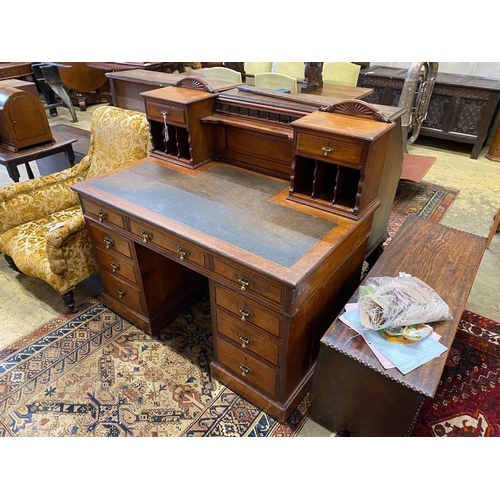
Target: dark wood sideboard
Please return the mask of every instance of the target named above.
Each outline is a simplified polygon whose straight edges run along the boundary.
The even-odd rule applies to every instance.
[[[450,140],[473,145],[470,157],[476,160],[485,143],[497,112],[500,95],[500,81],[495,79],[466,75],[443,73],[438,73],[429,105],[426,118],[423,122],[420,135]],[[380,66],[371,66],[360,71],[357,86],[374,88],[374,92],[362,100],[370,103],[397,106],[399,102],[407,71],[406,69]]]
[[[183,78],[173,86],[143,92],[153,147],[148,158],[73,186],[80,197],[104,284],[104,303],[146,332],[153,333],[171,320],[208,285],[210,295],[214,343],[213,376],[275,418],[285,421],[308,389],[316,362],[321,336],[358,285],[375,214],[380,206],[386,160],[394,137],[402,137],[395,121],[362,101],[348,101],[312,111],[305,103],[285,101],[274,93],[256,96],[237,89],[217,93],[199,79]]]

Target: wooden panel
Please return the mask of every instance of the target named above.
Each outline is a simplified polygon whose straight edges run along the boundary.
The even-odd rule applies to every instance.
[[[169,105],[146,101],[146,111],[148,118],[163,122],[164,121],[163,114],[164,112],[166,115],[166,122],[178,125],[185,126],[187,122],[184,108],[177,107]]]
[[[282,307],[284,306],[285,298],[284,291],[284,286],[272,282],[264,279],[255,272],[250,271],[243,267],[237,266],[217,257],[214,257],[213,266],[214,273],[221,279],[237,287],[251,295],[255,295],[258,297]]]
[[[363,148],[359,146],[343,143],[339,141],[301,133],[297,134],[297,150],[301,152],[319,157],[322,159],[335,160],[354,165],[359,166],[362,158]],[[325,152],[324,148],[328,148]]]
[[[279,337],[281,333],[281,325],[282,319],[278,314],[274,313],[263,306],[236,293],[232,292],[218,284],[215,285],[216,294],[215,298],[217,305],[224,308],[228,311],[232,313],[243,322],[247,322],[261,328],[274,336]],[[247,316],[245,312],[249,313]]]
[[[85,197],[81,202],[83,213],[92,219],[101,222],[106,222],[106,223],[121,229],[125,229],[127,218],[122,214],[111,209],[102,203],[93,201]]]
[[[105,269],[136,284],[138,283],[133,263],[114,252],[104,250],[96,246],[95,249],[97,259],[102,269]]]
[[[193,264],[204,269],[207,267],[207,255],[200,249],[182,240],[175,238],[168,234],[160,231],[152,226],[136,220],[130,219],[130,232],[134,235],[142,239],[145,244],[158,247],[166,251],[176,259],[188,263]]]
[[[112,249],[117,252],[118,252],[127,257],[132,257],[131,242],[127,239],[117,234],[105,227],[88,222],[88,225],[94,242],[108,249]]]
[[[273,396],[276,392],[278,372],[261,362],[245,351],[232,345],[219,337],[217,344],[217,357],[220,362],[240,378],[266,392]]]
[[[216,313],[216,325],[218,333],[223,335],[240,345],[242,349],[247,349],[251,352],[265,359],[275,365],[278,365],[278,360],[279,346],[258,330],[247,322],[243,322],[228,313],[222,309],[217,308]]]
[[[111,295],[115,299],[127,305],[136,311],[143,312],[143,309],[141,304],[140,293],[136,288],[115,276],[105,271],[100,273],[106,292]]]

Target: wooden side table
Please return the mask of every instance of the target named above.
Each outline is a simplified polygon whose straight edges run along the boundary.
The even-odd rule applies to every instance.
[[[433,328],[441,337],[440,341],[449,350],[404,376],[397,368],[384,369],[361,336],[338,319],[333,323],[322,338],[311,391],[312,406],[311,419],[333,432],[349,431],[352,436],[407,436],[410,432],[424,399],[434,397],[465,305],[486,247],[486,239],[410,215],[366,277],[397,276],[399,272],[405,272],[419,278],[433,288],[449,306],[454,320],[432,323]],[[357,301],[358,290],[349,301]]]
[[[52,133],[55,142],[43,144],[27,148],[21,151],[15,152],[10,151],[0,146],[0,163],[6,167],[10,178],[15,182],[19,182],[20,177],[18,165],[25,164],[29,180],[33,179],[34,175],[30,166],[29,162],[64,152],[68,161],[70,166],[74,166],[75,157],[72,145],[77,139],[64,137],[53,128]]]

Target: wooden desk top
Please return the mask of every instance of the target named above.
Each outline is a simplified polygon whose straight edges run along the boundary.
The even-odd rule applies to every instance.
[[[306,93],[312,95],[317,95],[335,98],[336,99],[358,99],[360,100],[369,95],[373,93],[374,89],[370,88],[345,86],[333,84],[326,83],[324,82],[322,87],[318,89]]]
[[[168,66],[170,64],[175,64],[177,63],[157,62],[87,62],[87,65],[92,68],[108,71],[120,71],[138,69],[153,69],[160,68],[164,66]]]
[[[337,319],[330,327],[322,338],[321,343],[338,351],[381,373],[385,376],[429,397],[434,397],[457,328],[486,246],[485,238],[460,231],[410,215],[367,276],[368,277],[397,276],[399,272],[405,272],[422,280],[435,290],[448,305],[454,320],[437,322],[432,324],[435,331],[442,336],[440,342],[448,348],[446,352],[404,376],[397,368],[385,370],[360,336],[354,337],[356,332]],[[357,290],[349,302],[357,301]]]
[[[290,186],[289,182],[218,162],[211,162],[195,170],[190,170],[153,158],[147,158],[120,169],[82,182],[72,187],[76,192],[105,202],[113,208],[143,219],[174,235],[202,246],[214,254],[225,255],[242,264],[270,274],[276,279],[294,286],[324,259],[343,261],[342,251],[333,252],[362,223],[286,200]]]

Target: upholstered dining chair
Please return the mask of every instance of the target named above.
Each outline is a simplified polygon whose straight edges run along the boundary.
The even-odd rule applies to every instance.
[[[305,77],[305,62],[276,62],[275,72],[278,73],[285,74],[285,75],[293,77],[297,79],[297,81],[301,83]]]
[[[4,255],[10,267],[22,273],[44,280],[62,295],[63,302],[69,309],[74,307],[73,288],[98,270],[89,234],[86,228],[78,196],[70,187],[76,183],[114,169],[130,162],[147,156],[150,149],[150,140],[148,124],[145,113],[107,106],[96,108],[91,120],[89,152],[79,163],[62,171],[30,180],[11,184],[0,189],[0,250]]]
[[[347,86],[356,86],[361,66],[350,62],[323,62],[322,77],[323,82]]]
[[[211,68],[205,68],[206,79],[229,81],[240,83],[242,82],[242,76],[240,72],[233,70],[229,68],[221,67],[209,67]]]
[[[257,73],[255,76],[255,87],[274,90],[285,89],[291,92],[297,92],[298,87],[296,78],[285,75],[279,73],[267,72],[262,73]]]

